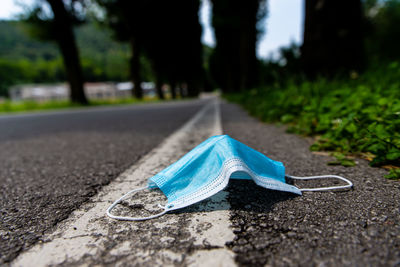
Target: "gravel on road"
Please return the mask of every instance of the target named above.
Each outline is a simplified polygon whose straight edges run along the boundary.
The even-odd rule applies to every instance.
[[[285,133],[285,128],[262,123],[250,117],[238,106],[231,104],[222,104],[222,118],[224,133],[260,151],[272,159],[283,162],[288,174],[303,176],[327,174],[335,174],[349,178],[354,184],[354,190],[319,192],[304,192],[302,196],[264,189],[248,181],[231,181],[228,189],[231,207],[231,221],[236,238],[228,245],[236,255],[236,261],[243,266],[400,266],[400,182],[388,180],[383,177],[386,172],[382,169],[369,167],[366,161],[359,159],[356,167],[348,168],[340,166],[326,166],[331,158],[313,154],[309,150],[310,140],[291,134]],[[295,186],[315,186],[334,183],[334,181],[309,181],[300,183],[296,181]]]

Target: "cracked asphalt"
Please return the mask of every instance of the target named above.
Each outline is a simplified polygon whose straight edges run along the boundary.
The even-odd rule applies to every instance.
[[[349,178],[354,184],[354,190],[347,190],[331,192],[305,192],[302,196],[260,188],[250,181],[232,180],[227,188],[230,207],[230,220],[235,237],[226,247],[235,254],[236,264],[244,266],[400,266],[400,182],[383,179],[386,170],[369,167],[365,160],[357,160],[357,167],[327,166],[328,157],[313,154],[308,150],[312,140],[286,133],[284,128],[262,123],[250,117],[238,106],[222,102],[221,108],[223,132],[274,159],[284,162],[288,174],[300,176],[326,174],[336,174]],[[12,116],[0,118],[0,184],[1,188],[0,205],[1,222],[0,227],[0,264],[9,262],[25,249],[37,242],[44,233],[50,231],[80,205],[88,201],[102,186],[107,184],[149,151],[196,113],[205,104],[205,100],[126,107],[22,116]],[[178,255],[165,262],[161,259],[157,264],[181,265],[185,263],[179,255],[189,255],[198,248],[193,246],[193,241],[185,230],[192,210],[197,210],[195,205],[178,212],[176,223],[157,227],[151,225],[165,223],[165,216],[152,223],[124,224],[129,227],[122,232],[116,225],[116,238],[108,243],[111,253],[113,248],[124,251],[125,243],[131,238],[138,240],[134,253],[144,250],[158,251],[168,248]],[[118,253],[111,257],[100,257],[91,263],[99,265],[113,265],[122,260]],[[288,181],[298,186],[317,186],[333,184],[337,181]],[[203,244],[200,249],[214,249]],[[84,258],[74,264],[85,263]]]

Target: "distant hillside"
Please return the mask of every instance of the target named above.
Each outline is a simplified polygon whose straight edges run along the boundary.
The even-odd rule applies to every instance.
[[[4,95],[9,86],[19,83],[44,83],[65,80],[65,76],[60,53],[56,44],[52,42],[43,42],[33,38],[28,35],[23,22],[17,21],[0,21],[0,95]],[[129,79],[129,70],[128,61],[130,53],[128,45],[113,41],[111,31],[103,27],[101,28],[93,23],[88,23],[76,28],[75,31],[85,78],[88,81],[121,81]],[[143,71],[147,80],[151,78],[147,69]],[[143,65],[148,67],[148,63]]]
[[[49,60],[57,58],[59,55],[58,49],[54,44],[41,42],[31,38],[26,34],[23,28],[23,23],[15,21],[0,21],[0,58],[3,59],[17,60],[24,59],[33,60],[44,59]]]
[[[103,71],[113,78],[127,78],[127,65],[129,54],[128,45],[119,43],[113,40],[110,30],[106,28],[99,28],[93,22],[76,28],[76,37],[82,60],[84,65],[89,65],[89,63],[94,63],[94,68],[105,68],[101,70],[97,70],[97,72]],[[48,61],[54,60],[60,58],[60,53],[56,44],[52,42],[43,42],[35,39],[29,36],[24,28],[24,23],[19,21],[0,21],[0,59],[7,60],[20,60],[37,61],[41,60]]]

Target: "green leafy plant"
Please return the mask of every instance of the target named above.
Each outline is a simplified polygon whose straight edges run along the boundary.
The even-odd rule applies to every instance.
[[[332,152],[332,157],[333,155],[336,159],[337,160],[328,162],[328,165],[341,165],[347,167],[352,167],[356,165],[354,159],[350,158],[342,153],[338,152],[334,152],[333,154]]]
[[[27,101],[14,102],[9,100],[4,100],[6,101],[0,102],[0,113],[22,112],[33,111],[41,111],[61,109],[79,108],[86,107],[66,100],[60,101],[49,101],[41,102],[31,101],[27,100]],[[141,101],[133,98],[119,98],[111,99],[95,100],[91,100],[89,107],[92,106],[120,105],[124,105],[144,103],[151,103],[160,101],[154,97],[144,97]],[[171,99],[168,96],[167,100]]]
[[[393,63],[386,66],[381,66],[373,68],[354,79],[339,79],[331,81],[320,79],[313,82],[306,81],[301,83],[287,82],[285,86],[273,86],[254,89],[246,92],[226,95],[226,99],[240,104],[248,110],[250,114],[268,122],[277,122],[287,124],[289,132],[310,136],[316,136],[316,142],[309,148],[314,151],[332,151],[335,158],[330,164],[338,164],[346,166],[354,166],[356,162],[347,156],[352,155],[362,156],[366,154],[373,156],[369,158],[372,166],[400,166],[400,64]],[[399,171],[393,169],[387,177],[394,179],[399,177]]]
[[[396,180],[400,179],[400,169],[391,169],[389,173],[390,174],[385,175],[385,178],[389,179]]]

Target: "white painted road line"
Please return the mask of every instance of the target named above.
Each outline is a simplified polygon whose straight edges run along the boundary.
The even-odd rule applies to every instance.
[[[59,224],[54,232],[46,234],[43,241],[20,255],[11,265],[16,266],[83,265],[97,264],[166,266],[179,264],[183,265],[198,266],[234,266],[233,253],[225,247],[225,243],[232,240],[234,235],[230,228],[229,215],[229,204],[226,199],[228,193],[223,191],[208,200],[184,210],[168,214],[156,219],[142,222],[127,222],[117,221],[106,217],[105,211],[112,202],[128,191],[145,185],[148,178],[155,174],[178,159],[195,146],[210,136],[222,134],[219,106],[218,99],[214,98],[188,122],[181,128],[169,137],[165,141],[117,178],[90,201],[72,213],[68,219]],[[143,208],[151,210],[166,199],[160,193],[150,192],[143,192],[133,197],[134,199],[114,212],[128,213],[132,216],[142,216],[132,213],[134,209],[143,212]]]

